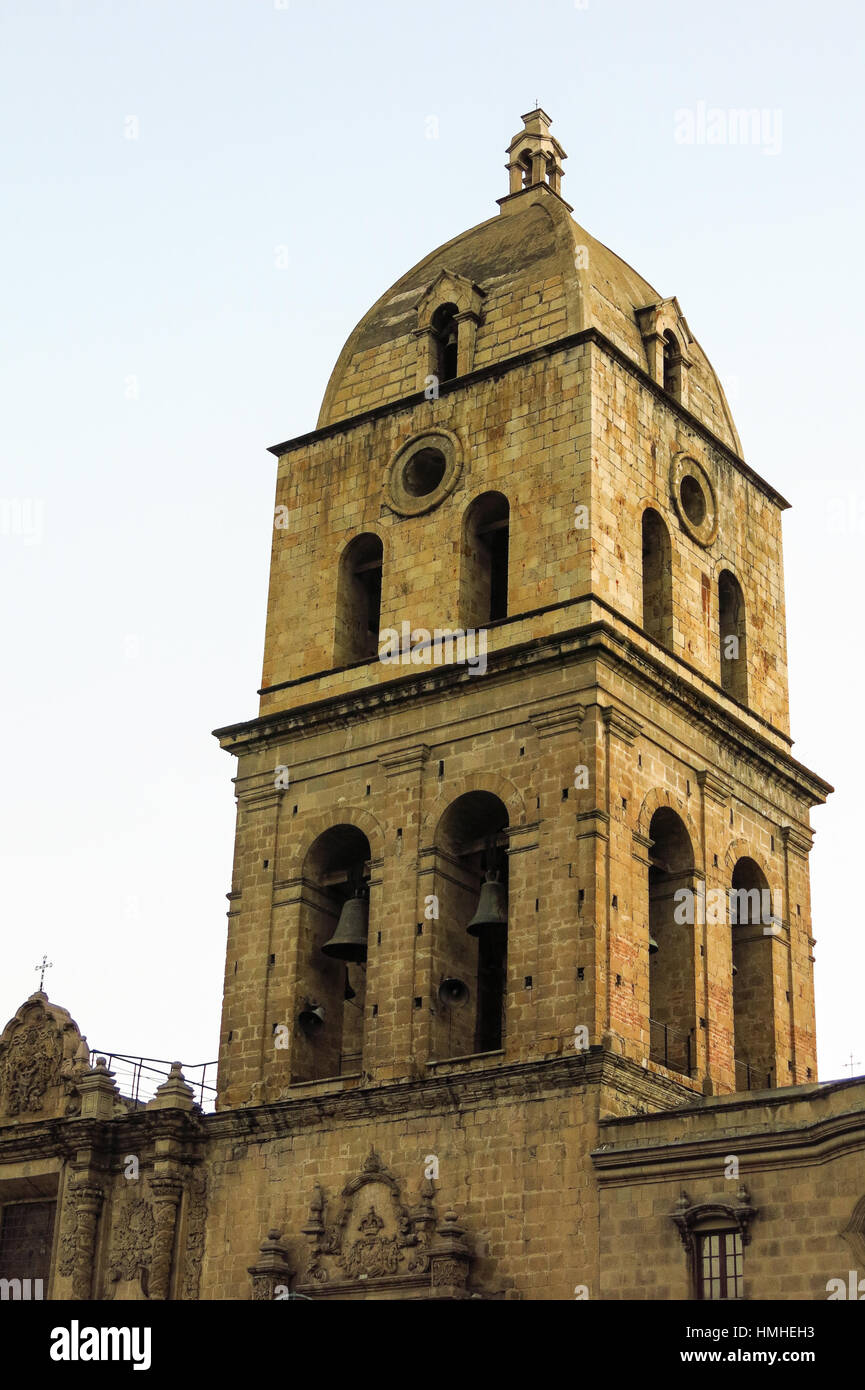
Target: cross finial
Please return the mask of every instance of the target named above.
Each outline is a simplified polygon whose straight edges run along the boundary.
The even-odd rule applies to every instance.
[[[53,962],[48,961],[47,955],[43,954],[42,961],[34,968],[38,971],[40,971],[40,992],[44,992],[44,978],[46,970],[53,967]]]
[[[849,1069],[852,1077],[854,1073],[854,1068],[862,1064],[858,1061],[854,1061],[853,1055],[851,1051],[849,1062],[845,1064],[845,1068]]]

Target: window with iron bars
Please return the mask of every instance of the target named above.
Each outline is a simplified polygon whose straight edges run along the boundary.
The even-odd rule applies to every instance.
[[[743,1297],[743,1267],[742,1240],[740,1232],[728,1230],[698,1232],[696,1250],[697,1299],[707,1301],[736,1299]]]

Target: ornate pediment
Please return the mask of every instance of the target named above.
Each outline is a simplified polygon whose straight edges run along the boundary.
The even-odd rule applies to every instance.
[[[707,1226],[738,1231],[741,1236],[743,1247],[749,1243],[751,1223],[757,1212],[752,1205],[747,1188],[742,1184],[736,1194],[735,1204],[722,1198],[693,1204],[683,1190],[671,1215],[687,1252],[692,1255],[695,1249],[695,1237],[698,1230]]]
[[[463,1239],[464,1231],[451,1211],[439,1222],[435,1206],[435,1190],[431,1180],[423,1178],[416,1201],[409,1206],[403,1199],[400,1183],[386,1167],[373,1149],[359,1172],[346,1183],[337,1202],[329,1202],[322,1187],[316,1184],[304,1230],[309,1252],[295,1288],[297,1293],[316,1298],[465,1298],[471,1254]]]
[[[0,1035],[0,1121],[32,1121],[57,1118],[77,1113],[81,1107],[76,1081],[89,1068],[89,1052],[77,1026],[66,1010],[52,1004],[42,991],[37,991],[21,1006]]]

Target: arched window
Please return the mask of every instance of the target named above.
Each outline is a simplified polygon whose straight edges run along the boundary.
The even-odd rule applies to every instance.
[[[344,824],[331,828],[315,839],[304,860],[294,1035],[292,1046],[292,1080],[303,1081],[356,1073],[361,1067],[366,980],[366,952],[369,933],[368,881],[370,869],[370,845],[365,835],[355,826]]]
[[[681,351],[678,340],[673,332],[667,328],[663,336],[663,383],[664,389],[677,400],[681,400],[682,388],[682,376]]]
[[[729,898],[732,939],[734,1051],[737,1090],[769,1088],[778,1083],[773,1080],[775,1064],[775,1032],[772,948],[772,937],[775,929],[774,906],[767,879],[757,863],[748,856],[739,859],[734,867]]]
[[[532,154],[527,151],[520,156],[519,163],[522,175],[522,184],[523,188],[527,188],[532,185],[533,165]]]
[[[738,581],[730,571],[726,570],[719,575],[718,587],[721,685],[726,692],[742,703],[747,703],[747,662],[745,605],[743,592]]]
[[[353,540],[346,548],[341,558],[338,585],[334,663],[339,666],[373,658],[377,655],[380,623],[383,549],[381,539],[373,533],[364,533]]]
[[[693,851],[689,834],[683,821],[671,808],[663,807],[654,813],[650,826],[649,912],[650,1054],[653,1060],[683,1074],[692,1075],[696,1064],[695,920],[697,899]]]
[[[450,302],[439,307],[432,316],[432,324],[437,350],[437,369],[436,374],[441,382],[452,380],[458,375],[458,325],[456,318],[458,311],[457,305]]]
[[[646,508],[642,518],[642,558],[643,628],[647,634],[671,650],[673,645],[672,584],[671,547],[667,528],[659,513],[652,508]]]
[[[488,492],[475,499],[468,509],[464,520],[460,588],[460,620],[465,628],[478,628],[508,616],[509,504],[501,492]]]
[[[445,811],[436,830],[438,918],[434,925],[433,982],[436,997],[432,1042],[433,1057],[451,1057],[498,1050],[504,1040],[508,901],[507,808],[493,793],[478,791],[461,795]]]

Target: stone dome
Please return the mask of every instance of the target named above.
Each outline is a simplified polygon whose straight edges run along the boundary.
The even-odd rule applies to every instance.
[[[662,384],[664,340],[674,341],[687,375],[687,394],[680,397],[683,405],[740,457],[741,446],[722,387],[707,357],[694,339],[675,299],[664,299],[634,269],[580,226],[559,192],[563,151],[549,134],[549,119],[540,109],[523,117],[524,128],[510,145],[511,192],[499,201],[499,214],[466,231],[433,251],[394,283],[364,316],[347,340],[330,377],[318,421],[322,427],[417,392],[424,378],[418,372],[419,307],[441,279],[471,287],[477,311],[471,370],[481,369],[587,329],[596,329],[636,365]],[[532,182],[531,161],[543,174]]]

